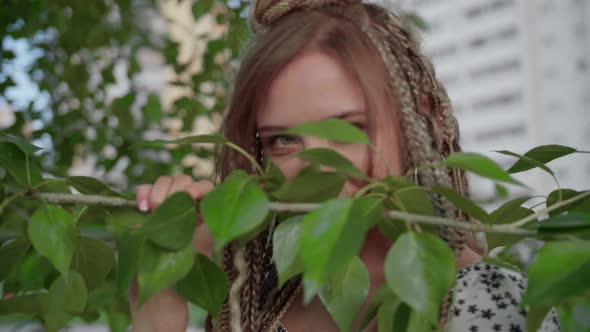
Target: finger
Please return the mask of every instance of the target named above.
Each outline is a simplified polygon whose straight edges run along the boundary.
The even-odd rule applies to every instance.
[[[196,229],[194,233],[192,238],[194,247],[196,252],[203,254],[211,258],[214,252],[214,238],[205,224],[200,224]]]
[[[152,187],[152,185],[146,184],[144,185],[140,185],[136,187],[136,205],[139,210],[143,212],[148,212],[149,210],[149,198],[151,193]]]
[[[158,178],[153,186],[150,197],[150,208],[155,209],[164,201],[167,196],[170,186],[172,182],[172,177],[168,176],[162,176]]]
[[[205,180],[190,184],[186,187],[185,186],[184,191],[188,192],[193,199],[195,200],[199,200],[214,188],[214,184],[209,181]]]
[[[168,193],[168,196],[176,192],[182,191],[185,187],[192,183],[193,183],[192,178],[186,175],[179,175],[181,176],[176,176],[173,180]]]

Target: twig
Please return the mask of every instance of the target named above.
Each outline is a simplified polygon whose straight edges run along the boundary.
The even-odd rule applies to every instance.
[[[33,192],[25,195],[25,197],[41,200],[53,204],[68,204],[91,205],[109,207],[135,207],[137,203],[133,200],[129,200],[124,198],[118,197],[95,195],[66,194],[56,193],[37,193]]]
[[[396,211],[389,211],[387,214],[390,218],[406,220],[413,224],[425,224],[452,227],[477,232],[512,234],[527,236],[536,234],[534,231],[526,230],[515,227],[514,224],[498,225],[475,224],[457,220],[444,218],[433,216],[421,215]],[[129,200],[124,198],[107,196],[93,195],[63,194],[53,193],[32,193],[25,196],[30,198],[42,200],[54,204],[71,204],[94,205],[109,207],[135,207],[137,203],[133,200]],[[319,208],[322,204],[314,203],[286,203],[274,202],[269,205],[271,210],[278,212],[307,212]],[[559,203],[552,206],[553,209],[558,208],[573,201],[573,198]],[[548,209],[539,212],[539,214],[546,213]]]
[[[590,196],[590,191],[588,191],[573,197],[567,200],[557,202],[557,203],[539,211],[529,216],[515,222],[507,225],[512,229],[517,229],[538,218],[538,217],[553,211],[557,209],[567,205],[573,203],[586,197]]]

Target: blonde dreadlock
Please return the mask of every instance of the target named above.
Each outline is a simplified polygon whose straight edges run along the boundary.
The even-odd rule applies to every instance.
[[[401,126],[406,146],[406,157],[410,174],[415,176],[418,183],[425,186],[442,186],[451,187],[464,195],[468,195],[468,184],[465,173],[457,170],[447,171],[425,165],[442,160],[451,154],[460,150],[458,124],[452,112],[451,104],[444,88],[436,78],[432,64],[421,52],[416,34],[406,22],[380,6],[364,3],[360,0],[257,0],[250,5],[250,26],[253,34],[264,34],[283,17],[295,11],[330,10],[338,13],[341,18],[353,23],[367,38],[378,52],[387,68],[389,88],[395,93],[399,104]],[[279,320],[300,291],[301,283],[299,278],[295,278],[286,283],[281,289],[277,289],[276,272],[271,260],[272,250],[268,240],[273,234],[267,230],[241,248],[234,244],[227,247],[224,253],[224,267],[232,284],[230,295],[223,307],[215,327],[215,331],[275,331]],[[487,250],[485,240],[470,232],[442,226],[439,234],[453,249],[458,257],[467,245],[481,254]],[[459,212],[447,201],[441,197],[433,196],[433,203],[441,216],[463,220],[467,222],[476,222],[463,213]],[[445,317],[449,302],[448,297],[441,307],[441,317]],[[411,171],[418,169],[415,174]]]

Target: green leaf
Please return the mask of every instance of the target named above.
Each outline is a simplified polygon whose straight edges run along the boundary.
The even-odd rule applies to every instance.
[[[332,149],[319,148],[302,151],[298,154],[300,158],[314,163],[331,167],[336,171],[348,176],[361,179],[368,179],[367,175],[360,170],[348,159]]]
[[[336,172],[322,172],[311,166],[301,171],[296,177],[288,181],[279,189],[270,195],[279,202],[321,202],[336,197],[341,191],[343,186],[346,181],[346,177]]]
[[[528,310],[526,317],[526,326],[527,332],[538,332],[546,316],[551,309],[551,307],[547,306],[531,306]]]
[[[554,176],[554,172],[542,162],[538,161],[527,156],[521,155],[510,151],[504,150],[500,150],[502,151],[494,151],[505,155],[506,155],[514,157],[519,158],[518,162],[522,162],[523,164],[527,164],[531,167],[526,166],[530,169],[537,167],[541,168],[543,170],[553,176]],[[507,171],[512,174],[516,173],[521,171],[511,171],[512,168]]]
[[[213,7],[215,3],[215,0],[198,0],[193,4],[192,9],[193,16],[195,20],[199,20],[202,16],[210,12]]]
[[[273,192],[278,190],[286,182],[286,178],[278,166],[268,158],[266,158],[265,163],[265,167],[263,176],[261,176],[261,180],[262,180],[264,184],[264,188],[266,192]]]
[[[526,157],[531,158],[526,160],[520,159],[512,166],[507,171],[511,173],[516,173],[528,170],[539,166],[529,162],[531,159],[539,162],[545,164],[555,159],[568,155],[577,151],[576,149],[569,147],[558,145],[546,145],[544,146],[540,146],[530,150],[523,155]]]
[[[104,225],[106,222],[109,216],[107,212],[103,207],[97,206],[85,206],[80,212],[76,220],[78,227]]]
[[[138,277],[137,277],[139,289],[139,300],[141,304],[145,303],[149,298],[163,289],[171,287],[178,281],[185,277],[190,271],[194,261],[195,254],[194,249],[192,244],[179,251],[171,251],[160,248],[148,241],[144,241],[139,254]]]
[[[370,285],[370,280],[368,271],[363,262],[356,256],[342,271],[338,273],[326,287],[319,294],[321,300],[329,312],[341,331],[349,331],[352,324],[361,310],[369,291]]]
[[[0,166],[6,169],[12,176],[18,184],[28,188],[32,187],[42,182],[42,178],[40,169],[31,157],[21,150],[17,144],[9,142],[4,142],[0,141]]]
[[[358,330],[364,331],[372,321],[376,318],[378,313],[378,309],[387,302],[392,302],[396,300],[395,295],[391,291],[385,283],[375,290],[370,300],[366,311],[360,326]]]
[[[45,322],[45,326],[48,331],[56,331],[64,326],[77,314],[81,314],[86,305],[87,299],[87,289],[84,280],[80,274],[74,271],[70,271],[68,277],[61,276],[53,282],[49,290],[49,295],[47,307],[47,311],[43,316]]]
[[[322,138],[341,143],[352,143],[371,144],[370,140],[364,132],[348,122],[338,119],[329,119],[316,122],[308,122],[286,130],[282,133],[291,134],[313,136]]]
[[[127,314],[113,310],[108,314],[108,325],[111,332],[127,332],[129,327],[131,323],[128,314]]]
[[[135,208],[126,207],[124,208],[109,208],[106,221],[109,229],[113,232],[118,235],[123,234],[141,227],[146,223],[149,216],[148,214],[140,212]]]
[[[280,223],[276,228],[273,234],[273,259],[275,263],[279,279],[279,286],[281,286],[288,280],[294,276],[303,272],[303,268],[301,260],[299,256],[299,245],[302,216],[295,216]]]
[[[509,192],[507,188],[505,186],[498,183],[496,183],[494,187],[495,187],[495,191],[497,196],[501,198],[508,198],[509,194]]]
[[[33,156],[35,152],[36,152],[42,149],[32,144],[31,144],[23,138],[15,136],[10,135],[0,134],[0,142],[9,142],[14,144],[18,146],[20,150],[26,154],[26,155]]]
[[[326,272],[330,271],[327,265],[333,263],[329,260],[333,257],[333,251],[337,241],[339,240],[342,229],[345,225],[348,218],[348,214],[352,204],[352,200],[348,198],[338,198],[325,203],[318,209],[312,211],[303,217],[300,240],[300,253],[305,272],[304,277],[308,280],[312,280],[320,285],[326,282]],[[306,297],[309,301],[312,297]]]
[[[139,233],[146,236],[156,244],[165,248],[173,250],[179,250],[191,243],[197,220],[196,203],[186,192],[177,192],[167,198],[151,215]]]
[[[590,242],[584,241],[572,241],[563,242],[552,242],[544,245],[531,265],[528,272],[528,286],[523,297],[523,304],[529,304],[539,306],[545,305],[550,306],[554,305],[565,299],[575,295],[581,294],[590,288],[588,281],[590,278]]]
[[[559,215],[543,220],[539,222],[538,227],[539,232],[544,233],[560,233],[562,232],[573,233],[579,230],[586,230],[590,229],[590,214],[572,213],[567,214]]]
[[[505,203],[499,207],[495,210],[491,212],[488,219],[490,224],[505,224],[514,222],[529,215],[533,211],[522,207],[522,204],[530,200],[530,197],[521,197],[509,201]],[[528,211],[525,214],[524,210]]]
[[[223,183],[217,186],[202,199],[200,205],[200,210],[204,220],[215,239],[216,250],[222,248],[226,243],[250,232],[258,227],[264,222],[269,210],[269,202],[264,192],[262,192],[251,176],[240,170],[231,173]]]
[[[452,168],[456,168],[472,172],[483,177],[498,181],[524,186],[519,182],[511,177],[509,173],[505,171],[496,163],[487,157],[476,153],[457,153],[448,157],[444,162],[445,165]]]
[[[47,332],[56,332],[67,325],[69,321],[71,321],[74,317],[74,315],[59,309],[52,309],[43,316],[44,322],[45,327]]]
[[[533,210],[520,206],[531,199],[528,197],[521,197],[507,202],[489,214],[489,217],[486,222],[490,224],[505,224],[512,223],[534,214]],[[489,248],[494,248],[507,245],[512,244],[522,239],[525,236],[519,235],[488,233],[486,236]]]
[[[135,148],[148,147],[153,148],[162,148],[169,144],[174,144],[183,145],[208,143],[215,144],[224,144],[229,142],[225,137],[218,135],[198,135],[194,136],[189,136],[174,140],[159,140],[143,142],[137,144],[132,147]]]
[[[78,240],[78,233],[73,216],[64,209],[58,206],[44,205],[35,211],[28,226],[28,231],[29,237],[34,247],[42,256],[47,257],[56,268],[62,275],[67,275]]]
[[[127,296],[129,286],[138,269],[139,254],[144,238],[126,233],[116,236],[117,253],[116,284],[118,294]]]
[[[0,299],[0,316],[4,316],[16,314],[41,315],[44,311],[49,298],[48,293],[44,292],[35,293]]]
[[[583,331],[587,332],[590,331],[590,300],[582,298],[574,301],[558,308],[561,332],[576,332]]]
[[[432,191],[442,196],[452,203],[455,207],[469,215],[474,218],[484,223],[487,223],[489,215],[486,211],[470,199],[448,187],[436,186],[432,188]]]
[[[226,298],[229,287],[229,282],[225,273],[221,268],[207,257],[201,254],[198,254],[191,270],[183,279],[179,281],[176,288],[183,297],[192,303],[204,309],[215,318],[218,314],[222,305]]]
[[[356,198],[353,200],[345,220],[337,234],[337,238],[332,247],[328,263],[324,267],[324,272],[338,271],[341,267],[346,265],[350,260],[359,253],[362,247],[369,229],[385,218],[383,200],[381,197],[367,196]],[[337,230],[328,225],[331,229],[326,229],[327,233]],[[329,221],[325,219],[321,223],[328,223]],[[305,234],[310,234],[309,229]]]
[[[41,192],[56,193],[64,193],[71,194],[71,192],[67,179],[45,179],[35,187],[35,191]]]
[[[30,246],[29,241],[25,238],[18,238],[11,241],[5,242],[0,249],[0,282],[6,279],[14,269],[17,264],[21,261],[28,250]]]
[[[113,114],[117,117],[118,121],[118,125],[117,130],[121,135],[126,136],[134,129],[134,124],[135,122],[131,112],[131,107],[135,99],[135,94],[130,93],[122,97],[116,99],[111,102],[111,107]]]
[[[424,188],[415,186],[413,187],[406,187],[395,191],[393,197],[395,203],[401,211],[408,213],[423,215],[433,215],[434,213],[433,207],[431,201],[428,196]]]
[[[58,309],[72,313],[79,313],[83,311],[86,305],[87,299],[87,288],[82,275],[75,271],[69,271],[67,278],[65,276],[61,276],[53,282],[49,290],[49,309]]]
[[[455,257],[449,246],[438,237],[427,233],[418,234],[412,233],[406,233],[399,237],[386,256],[384,270],[387,284],[400,298],[404,302],[414,309],[430,323],[438,323],[438,315],[439,305],[448,291],[453,286],[455,279]]]
[[[403,332],[407,331],[410,319],[411,309],[407,304],[400,302],[397,298],[387,299],[379,308],[377,316],[378,318],[378,332]]]
[[[99,195],[114,196],[125,197],[120,193],[116,192],[111,189],[105,184],[99,180],[95,178],[83,176],[72,176],[67,179],[68,183],[78,191],[82,194],[91,195]]]
[[[80,237],[79,240],[78,249],[74,255],[72,267],[82,275],[87,286],[88,290],[92,290],[100,286],[114,266],[115,261],[114,250],[103,242],[97,239],[85,237]]]
[[[573,213],[577,212],[582,213],[590,213],[590,197],[586,197],[574,202],[549,212],[549,216],[555,216],[561,214],[565,212]],[[559,189],[550,193],[547,198],[546,203],[547,207],[553,206],[560,201],[560,192],[561,194],[561,201],[569,200],[574,197],[579,195],[584,194],[584,192],[580,192],[570,189]]]
[[[147,101],[143,109],[143,113],[145,117],[148,121],[155,122],[161,121],[163,113],[162,109],[158,95],[152,93],[148,95]]]

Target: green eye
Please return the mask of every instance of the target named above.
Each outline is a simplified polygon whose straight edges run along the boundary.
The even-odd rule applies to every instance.
[[[296,140],[295,137],[286,135],[276,135],[278,136],[274,136],[271,140],[271,145],[287,145],[295,143]]]

